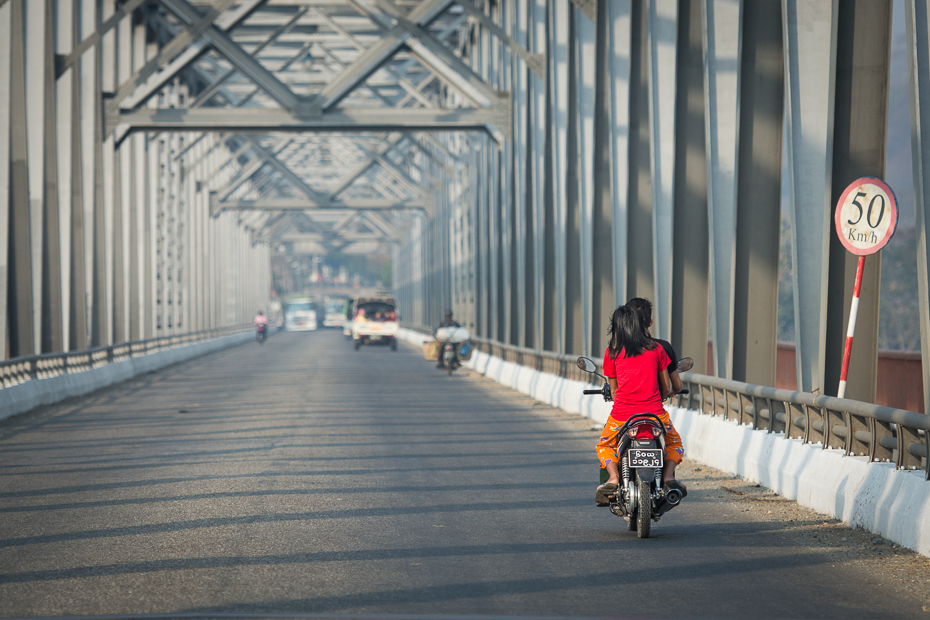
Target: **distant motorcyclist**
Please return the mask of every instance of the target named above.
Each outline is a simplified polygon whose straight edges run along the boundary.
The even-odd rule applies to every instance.
[[[261,342],[265,340],[267,335],[267,330],[269,323],[267,319],[261,310],[259,310],[253,321],[256,328],[256,338]]]
[[[445,312],[444,318],[440,324],[438,328],[457,327],[462,327],[459,323],[454,320],[452,310],[450,309]],[[437,368],[443,368],[444,366],[443,357],[441,353],[440,353],[437,365]]]
[[[440,323],[440,327],[461,327],[461,325],[453,319],[453,314],[452,310],[447,310],[444,317],[443,321]]]

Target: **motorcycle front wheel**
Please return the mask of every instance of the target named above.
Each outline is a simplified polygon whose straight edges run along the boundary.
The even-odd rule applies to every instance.
[[[641,478],[638,481],[638,502],[639,504],[636,519],[636,528],[638,538],[648,538],[650,534],[651,525],[653,513],[653,504],[651,494],[650,482]]]

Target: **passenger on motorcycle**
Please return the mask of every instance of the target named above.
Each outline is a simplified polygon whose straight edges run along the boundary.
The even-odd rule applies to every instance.
[[[682,390],[682,385],[678,370],[678,360],[676,352],[672,346],[668,341],[656,338],[651,338],[656,342],[660,344],[670,358],[670,362],[667,368],[670,380],[672,394],[676,394]],[[647,335],[651,336],[649,329],[653,326],[652,312],[653,306],[649,300],[642,298],[632,298],[626,304],[636,310],[647,329]]]
[[[597,488],[596,501],[598,505],[605,505],[609,496],[615,494],[621,482],[616,451],[620,441],[620,430],[632,415],[647,413],[653,414],[661,419],[667,430],[665,440],[663,482],[667,488],[678,489],[686,495],[686,488],[675,480],[675,470],[684,453],[682,442],[662,404],[664,399],[673,393],[668,370],[671,360],[663,347],[649,336],[646,323],[640,313],[628,304],[617,308],[612,316],[609,332],[611,339],[606,351],[603,365],[604,373],[610,384],[614,404],[597,446],[597,453],[602,467],[608,471],[608,480]]]

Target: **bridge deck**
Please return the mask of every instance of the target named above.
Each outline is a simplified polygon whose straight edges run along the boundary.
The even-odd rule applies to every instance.
[[[355,353],[336,331],[273,336],[265,346],[248,345],[208,356],[0,424],[0,616],[30,615],[228,612],[700,617],[918,617],[930,609],[930,572],[924,559],[866,558],[839,548],[839,531],[825,532],[822,518],[785,504],[738,502],[720,486],[741,484],[687,463],[683,471],[693,490],[685,505],[665,516],[647,541],[621,530],[622,522],[592,504],[596,465],[591,422],[541,405],[466,371],[448,379],[406,344],[397,352],[369,346]],[[843,530],[856,550],[867,535]]]

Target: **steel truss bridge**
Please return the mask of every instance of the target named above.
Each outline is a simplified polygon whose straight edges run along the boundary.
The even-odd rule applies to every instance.
[[[219,328],[245,321],[268,300],[270,255],[282,245],[304,253],[369,252],[388,243],[393,253],[394,284],[406,321],[429,325],[448,307],[484,338],[559,354],[603,351],[609,312],[632,295],[655,300],[655,332],[699,360],[711,334],[717,376],[762,385],[774,385],[782,160],[788,163],[798,388],[829,393],[837,383],[856,264],[832,234],[832,212],[840,193],[856,177],[884,175],[892,9],[889,0],[0,0],[0,316],[0,352],[11,358]],[[930,169],[930,21],[926,0],[905,0],[925,401],[930,400],[930,308],[927,255]],[[847,398],[875,401],[880,257],[868,260]]]

